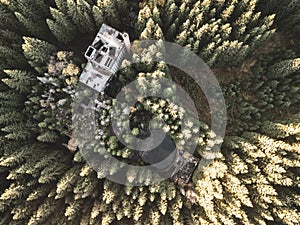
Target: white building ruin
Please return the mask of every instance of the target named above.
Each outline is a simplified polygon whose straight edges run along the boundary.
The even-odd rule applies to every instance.
[[[130,41],[128,33],[124,32],[122,33],[111,27],[105,24],[103,24],[100,29],[91,45],[88,48],[85,53],[85,56],[88,61],[86,66],[83,71],[80,77],[79,81],[83,84],[91,88],[100,93],[104,92],[110,81],[116,74],[123,60],[126,56],[130,54],[130,47],[131,49]]]

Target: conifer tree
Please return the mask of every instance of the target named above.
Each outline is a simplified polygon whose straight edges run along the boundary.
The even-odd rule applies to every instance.
[[[11,49],[12,48],[17,50],[19,47],[20,43],[22,43],[22,39],[18,34],[13,31],[6,29],[4,29],[0,31],[0,44],[4,46],[9,45]]]
[[[229,2],[221,1],[214,3],[210,1],[199,2],[189,1],[181,3],[173,1],[168,1],[162,6],[158,4],[152,9],[150,9],[151,1],[140,10],[137,26],[139,31],[145,25],[148,18],[154,18],[153,11],[155,7],[164,12],[168,12],[168,16],[164,15],[160,15],[160,20],[154,19],[160,25],[168,41],[175,41],[179,44],[188,47],[201,56],[209,65],[214,67],[233,66],[237,66],[241,64],[245,57],[269,38],[275,31],[273,28],[274,15],[269,15],[264,17],[255,9],[259,1],[255,0],[244,2],[238,2],[234,0]],[[206,49],[214,43],[217,52],[210,53]],[[169,14],[170,9],[172,13]]]
[[[49,8],[44,2],[45,1],[32,0],[28,1],[20,0],[9,0],[7,1],[6,1],[8,6],[14,13],[16,17],[20,22],[27,30],[30,34],[38,38],[40,38],[46,40],[49,38],[50,33],[45,20],[46,18],[50,17]]]
[[[49,56],[50,54],[54,53],[56,48],[52,45],[45,41],[40,40],[35,38],[27,37],[23,37],[25,43],[22,46],[23,51],[25,56],[28,60],[29,64],[38,72],[42,72],[44,69],[45,64],[48,62]]]
[[[122,20],[124,21],[124,18],[128,17],[128,13],[127,15],[128,9],[128,3],[124,0],[115,0],[111,1],[105,0],[97,0],[97,5],[96,3],[93,7],[93,12],[94,18],[96,22],[97,27],[100,27],[101,23],[105,22],[110,24],[115,27],[118,28],[122,29],[122,27],[119,27]]]
[[[54,20],[50,19],[46,20],[50,30],[56,38],[60,41],[64,43],[69,43],[73,41],[76,37],[76,28],[74,24],[73,24],[67,16],[57,9],[53,8],[49,8],[52,16]]]
[[[120,171],[118,164],[103,164],[96,173],[87,163],[76,147],[67,149],[67,139],[72,138],[67,122],[70,118],[68,108],[78,81],[81,61],[74,58],[70,52],[56,51],[62,46],[60,42],[76,43],[80,34],[93,33],[104,22],[124,30],[124,18],[128,16],[128,3],[123,1],[67,0],[43,1],[1,0],[0,8],[0,121],[0,224],[164,224],[221,224],[296,224],[300,221],[299,208],[299,168],[300,132],[299,107],[300,103],[299,56],[289,51],[272,52],[262,56],[248,78],[224,84],[224,94],[230,111],[227,135],[223,146],[210,165],[194,172],[192,179],[187,185],[176,184],[169,180],[146,186],[137,187],[120,185],[105,178],[106,173],[114,174]],[[238,65],[273,33],[274,12],[282,15],[292,14],[286,17],[291,22],[286,24],[292,33],[291,24],[298,30],[298,16],[290,16],[297,10],[295,1],[281,1],[284,12],[278,13],[278,1],[266,2],[251,0],[240,2],[236,0],[224,1],[155,1],[151,0],[141,3],[135,31],[138,37],[145,39],[174,40],[199,54],[215,67]],[[150,98],[139,101],[132,111],[145,110],[166,120],[166,125],[162,128],[179,142],[195,142],[188,138],[195,129],[201,130],[195,155],[204,161],[211,157],[210,148],[223,141],[202,121],[199,126],[181,131],[180,118],[185,109],[171,106],[167,100]],[[149,64],[149,55],[157,53],[159,45],[140,53],[142,63],[125,68],[121,72],[123,85],[137,78],[137,89],[155,93],[159,91],[155,78],[160,77],[171,78],[173,71],[163,62]],[[126,162],[131,162],[134,151],[120,144],[115,136],[109,133],[109,109],[99,109],[99,121],[105,132],[99,131],[98,138],[104,143],[105,148],[97,146],[93,153],[101,155],[110,154]],[[137,114],[132,114],[133,127],[130,133],[136,136],[142,135],[147,124],[139,120]],[[128,170],[129,181],[136,179],[149,184],[153,175]],[[52,40],[46,21],[51,31],[59,40]],[[271,10],[262,10],[259,5],[266,4]],[[163,91],[171,97],[175,98],[170,90]],[[146,83],[145,78],[151,78],[155,81]],[[107,101],[106,106],[111,106],[114,101]],[[78,46],[69,46],[76,51]],[[119,117],[123,113],[119,112],[115,116]],[[286,5],[291,7],[288,11]]]
[[[265,14],[275,13],[277,14],[276,19],[276,23],[279,28],[280,29],[286,32],[288,32],[296,36],[300,34],[299,23],[300,19],[299,15],[300,5],[299,1],[295,0],[287,0],[281,1],[277,0],[273,0],[271,1],[267,1],[263,3],[260,3],[259,6],[260,10]]]
[[[263,124],[261,128],[261,132],[266,135],[273,138],[286,138],[290,136],[296,135],[299,133],[300,133],[299,113],[297,116],[297,114],[293,116],[279,122],[273,121],[267,121],[263,122]]]
[[[0,58],[1,68],[6,69],[22,69],[26,68],[28,64],[25,59],[24,56],[20,50],[20,48],[18,51],[11,48],[7,46],[0,46]]]
[[[296,59],[285,60],[277,63],[273,65],[270,67],[267,75],[272,79],[281,78],[283,78],[289,75],[290,74],[300,71],[300,58],[296,58]]]
[[[10,10],[9,6],[8,1],[1,1],[0,4],[0,15],[1,21],[6,21],[2,23],[1,23],[0,27],[3,29],[8,29],[12,31],[24,31],[23,27],[21,23],[17,21],[12,10]]]
[[[93,34],[96,29],[92,13],[92,7],[88,2],[84,0],[80,0],[74,1],[73,0],[65,1],[56,0],[56,4],[59,10],[71,20],[77,28],[77,30],[81,33],[88,33]]]
[[[10,87],[22,93],[28,94],[30,91],[31,90],[27,88],[33,85],[33,84],[35,80],[33,75],[30,73],[26,71],[18,70],[7,70],[3,71],[9,76],[9,78],[3,79],[1,80]]]

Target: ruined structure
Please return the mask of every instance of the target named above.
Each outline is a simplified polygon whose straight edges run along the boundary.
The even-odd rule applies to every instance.
[[[85,53],[85,56],[88,61],[80,77],[80,82],[98,93],[103,97],[107,88],[110,84],[110,82],[116,74],[124,58],[130,54],[130,44],[129,35],[125,32],[122,33],[103,23],[92,44],[88,48]],[[171,136],[167,135],[163,142],[156,148],[149,151],[139,153],[139,157],[146,163],[153,165],[156,171],[162,175],[167,174],[176,183],[187,184],[198,163],[197,159],[191,154],[177,150],[176,146]],[[86,109],[91,108],[95,105],[105,108],[105,105],[98,101],[93,102],[89,97],[85,97],[81,100],[81,104],[77,108],[78,113],[83,114]]]
[[[103,24],[100,29],[91,45],[88,48],[85,53],[85,56],[88,61],[86,66],[83,71],[80,77],[80,82],[85,85],[91,88],[100,93],[104,92],[109,83],[116,74],[123,60],[126,56],[130,54],[130,44],[129,35],[125,32],[122,33],[107,25]]]

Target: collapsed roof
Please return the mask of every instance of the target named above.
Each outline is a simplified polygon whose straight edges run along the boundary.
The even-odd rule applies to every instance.
[[[80,77],[80,82],[97,91],[98,92],[104,92],[105,88],[108,86],[109,82],[118,70],[122,62],[126,55],[130,50],[130,44],[129,35],[125,32],[122,33],[111,27],[105,24],[103,24],[100,29],[91,45],[88,48],[85,53],[85,56],[88,60],[87,64]]]

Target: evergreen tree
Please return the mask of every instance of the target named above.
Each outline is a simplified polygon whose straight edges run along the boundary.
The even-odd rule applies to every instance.
[[[272,79],[277,78],[283,78],[293,73],[298,72],[300,71],[300,58],[296,58],[296,59],[285,60],[277,63],[273,65],[270,67],[267,75]]]
[[[280,29],[286,32],[288,32],[292,34],[296,37],[300,35],[299,23],[300,19],[299,15],[300,5],[299,1],[295,0],[287,0],[281,1],[277,0],[273,0],[271,1],[259,2],[259,7],[262,12],[266,14],[275,13],[277,14],[276,19],[276,23],[279,28]]]
[[[19,48],[18,51],[11,48],[7,46],[0,46],[0,62],[1,68],[6,69],[12,69],[16,68],[19,69],[26,68],[28,64],[25,59],[24,56],[20,50]]]
[[[50,8],[50,11],[52,16],[54,20],[48,19],[46,20],[50,30],[56,38],[60,41],[64,43],[69,43],[73,41],[76,37],[76,29],[75,25],[71,22],[69,18],[60,11],[59,10],[54,8]]]
[[[35,82],[34,76],[26,71],[16,70],[7,70],[3,71],[9,76],[9,78],[3,79],[1,80],[10,87],[22,93],[28,94],[30,91],[31,90],[27,88],[34,84],[34,80]]]
[[[162,27],[163,32],[166,36],[168,41],[174,41],[181,45],[191,48],[194,52],[202,56],[209,65],[214,67],[235,66],[240,65],[245,58],[259,46],[264,42],[269,39],[275,31],[273,28],[274,15],[262,17],[260,12],[257,12],[256,8],[258,1],[256,0],[241,2],[234,0],[228,2],[222,1],[215,2],[211,1],[205,1],[201,2],[189,1],[181,3],[174,1],[167,1],[167,4],[155,6],[151,11],[151,1],[140,10],[137,26],[139,31],[146,26],[147,19],[151,17],[155,21]],[[158,8],[169,16],[163,15],[153,14],[153,11]],[[207,51],[208,46],[211,46],[213,43],[217,52],[211,53]],[[219,37],[221,41],[213,41]]]
[[[7,1],[1,1],[0,4],[0,15],[1,21],[6,21],[2,23],[1,23],[0,27],[3,29],[8,29],[12,31],[24,31],[24,30],[21,24],[16,19],[14,14],[12,10],[10,10],[9,5]]]
[[[23,38],[25,42],[22,46],[23,51],[25,56],[28,60],[29,64],[38,72],[42,72],[44,70],[43,68],[48,61],[49,59],[49,55],[53,53],[53,51],[54,53],[56,48],[52,45],[45,41],[40,40],[35,38],[27,37],[23,37]]]
[[[93,6],[93,12],[94,18],[96,22],[97,27],[100,27],[101,23],[105,22],[109,24],[114,27],[118,28],[123,29],[120,25],[121,21],[122,21],[126,20],[124,18],[128,17],[128,3],[124,0],[115,0],[111,1],[105,0],[97,0],[97,4]]]
[[[30,34],[38,38],[45,39],[46,41],[49,37],[50,33],[46,23],[45,24],[45,19],[49,17],[50,15],[49,11],[49,7],[43,2],[45,1],[33,0],[28,1],[20,0],[9,0],[7,1],[6,1],[8,6],[14,13],[16,17],[20,22],[27,30]]]
[[[295,116],[291,117],[279,122],[273,121],[267,121],[263,122],[263,124],[261,128],[261,132],[266,135],[273,138],[286,138],[290,136],[297,135],[300,131],[299,115],[293,115]]]
[[[73,1],[74,0],[64,1],[56,0],[56,4],[59,10],[71,20],[77,28],[78,31],[82,33],[88,33],[93,34],[96,29],[93,17],[91,5],[86,1],[85,0],[81,0]]]
[[[300,220],[299,210],[300,124],[299,106],[300,102],[299,57],[296,53],[285,50],[270,52],[257,48],[275,32],[273,22],[280,27],[279,18],[287,17],[282,22],[293,32],[298,30],[297,2],[288,0],[280,1],[238,0],[198,1],[151,0],[141,2],[135,30],[129,30],[142,39],[174,40],[199,54],[214,67],[240,65],[251,52],[258,50],[251,57],[257,58],[257,63],[245,77],[242,71],[223,69],[227,73],[241,73],[236,81],[236,74],[228,74],[234,77],[232,82],[222,77],[221,83],[229,112],[227,133],[219,154],[212,154],[211,149],[223,141],[203,121],[196,126],[191,120],[187,129],[182,129],[181,121],[188,109],[184,109],[163,99],[151,97],[139,100],[131,109],[132,129],[123,136],[129,142],[132,136],[141,137],[147,134],[149,122],[141,120],[139,114],[156,116],[166,121],[163,130],[174,138],[176,143],[199,143],[194,155],[204,162],[213,157],[212,163],[194,173],[189,184],[176,184],[170,180],[141,187],[125,186],[110,181],[104,176],[123,172],[118,163],[104,163],[96,172],[88,165],[78,149],[71,128],[71,104],[81,71],[81,61],[75,58],[73,52],[57,51],[63,46],[61,42],[72,43],[69,48],[76,53],[82,44],[75,43],[85,34],[92,38],[101,24],[105,22],[121,30],[127,22],[128,5],[127,1],[63,0],[45,1],[1,0],[0,8],[0,126],[0,224],[176,224],[180,225],[199,224],[298,224]],[[159,44],[139,52],[139,46],[133,46],[140,54],[132,56],[141,58],[141,63],[121,68],[120,79],[123,85],[137,79],[136,90],[141,92],[150,91],[154,95],[162,91],[171,99],[177,98],[170,89],[161,90],[156,78],[167,78],[181,81],[181,74],[163,62],[151,62],[150,57],[163,48]],[[105,147],[97,145],[93,150],[96,156],[105,158],[108,153],[124,162],[144,165],[140,160],[134,160],[135,151],[122,145],[111,131],[109,113],[114,100],[102,101],[106,108],[97,109],[99,116],[96,121],[101,125],[96,136]],[[150,184],[155,174],[131,170],[126,172],[130,183],[135,179]],[[198,91],[188,78],[186,88],[189,93]],[[125,119],[121,111],[117,109],[114,116]],[[200,136],[196,138],[191,137],[194,131],[200,131]],[[128,91],[128,100],[137,93]],[[264,51],[264,55],[258,58],[259,51]],[[58,40],[51,38],[50,30]]]

